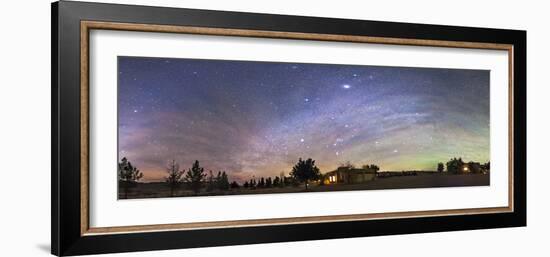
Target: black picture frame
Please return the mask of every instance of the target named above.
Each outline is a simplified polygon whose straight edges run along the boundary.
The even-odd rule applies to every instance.
[[[526,226],[526,31],[370,21],[232,12],[124,5],[61,1],[52,4],[52,82],[52,131],[51,196],[52,200],[51,217],[51,253],[57,255],[75,255],[215,246],[356,237],[480,229]],[[296,32],[411,39],[513,44],[513,164],[513,194],[514,208],[512,212],[463,215],[449,215],[430,217],[396,218],[371,220],[225,228],[87,235],[81,234],[81,173],[81,159],[80,60],[81,20],[147,24]]]

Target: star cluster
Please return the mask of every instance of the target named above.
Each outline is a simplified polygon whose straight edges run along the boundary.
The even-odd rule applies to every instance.
[[[206,170],[225,170],[233,180],[243,181],[252,177],[275,176],[284,171],[287,175],[298,158],[314,158],[322,173],[333,170],[340,164],[348,161],[357,165],[375,163],[385,170],[435,169],[437,163],[456,156],[469,160],[484,162],[489,160],[489,70],[473,70],[292,63],[129,57],[118,57],[118,72],[119,159],[125,156],[143,171],[146,181],[162,180],[168,160],[175,160],[183,167],[191,166],[193,160],[199,160]]]

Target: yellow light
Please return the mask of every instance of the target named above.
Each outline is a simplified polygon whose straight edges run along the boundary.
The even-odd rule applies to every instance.
[[[464,167],[463,169],[464,171],[468,171],[468,167]]]

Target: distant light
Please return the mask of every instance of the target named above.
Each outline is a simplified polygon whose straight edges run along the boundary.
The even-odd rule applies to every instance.
[[[309,102],[309,98],[305,98],[304,100],[305,102]]]
[[[300,142],[304,142],[305,141],[302,137],[300,140]]]
[[[351,86],[347,84],[343,84],[345,85],[342,85],[342,88],[346,89],[350,89],[351,87]]]
[[[397,153],[399,151],[396,149],[392,151],[395,153]]]
[[[139,111],[136,109],[135,108],[134,113],[137,113]]]
[[[464,167],[463,169],[464,171],[468,171],[468,167]]]

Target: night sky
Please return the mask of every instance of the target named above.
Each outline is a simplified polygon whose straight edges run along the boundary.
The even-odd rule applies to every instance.
[[[489,70],[473,70],[288,63],[161,58],[118,57],[118,74],[119,159],[125,156],[144,173],[144,181],[160,181],[166,174],[166,166],[170,160],[176,160],[182,169],[188,169],[198,159],[205,170],[226,171],[231,180],[243,181],[255,177],[276,176],[283,172],[287,175],[300,157],[314,159],[323,174],[348,161],[357,166],[373,163],[379,165],[382,171],[419,170],[435,170],[438,162],[445,162],[454,156],[470,161],[486,162],[490,159],[489,132]]]

